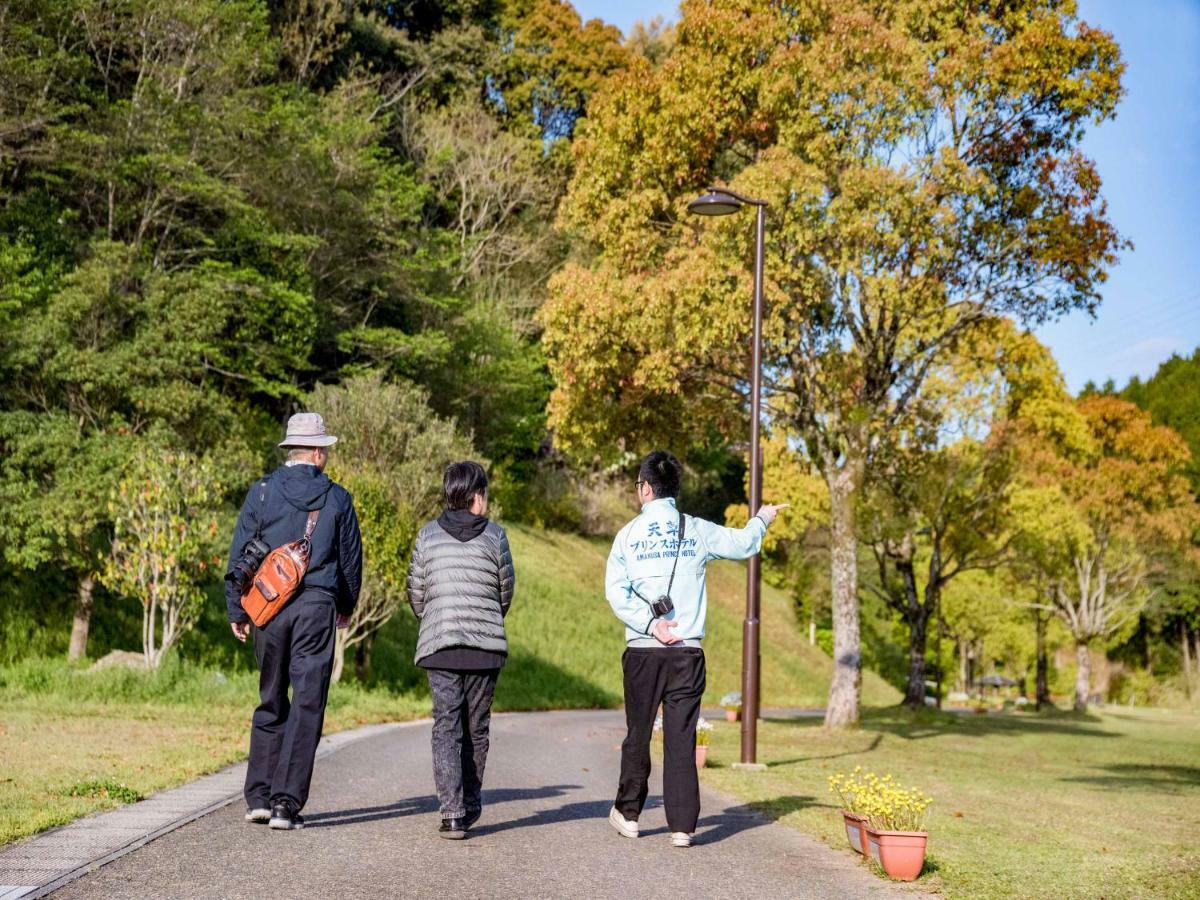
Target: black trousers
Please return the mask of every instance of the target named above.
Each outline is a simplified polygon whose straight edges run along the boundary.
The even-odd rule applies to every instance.
[[[457,818],[480,812],[482,806],[482,781],[489,749],[491,708],[500,669],[472,671],[439,669],[428,669],[427,674],[433,701],[432,749],[434,778],[442,818]]]
[[[651,767],[650,742],[659,705],[663,705],[663,735],[664,741],[663,800],[670,831],[691,833],[695,831],[700,809],[698,777],[695,762],[696,727],[706,682],[705,658],[701,648],[628,648],[623,656],[624,696],[628,735],[622,744],[621,771],[615,806],[626,819],[637,820],[645,804]]]
[[[292,599],[274,619],[254,632],[254,648],[260,671],[260,703],[253,715],[249,758],[244,794],[248,807],[266,807],[286,799],[299,810],[307,801],[317,746],[320,740],[332,668],[335,638],[335,610],[333,597],[318,591],[308,591]]]

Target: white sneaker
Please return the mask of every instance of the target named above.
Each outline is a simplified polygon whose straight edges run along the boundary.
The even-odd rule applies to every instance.
[[[685,848],[692,846],[692,834],[680,832],[676,832],[671,835],[672,846],[676,847]]]
[[[610,824],[622,835],[629,838],[637,838],[639,835],[639,826],[637,820],[627,820],[623,816],[614,806],[610,812],[609,819]]]
[[[248,822],[261,824],[269,821],[271,817],[271,811],[266,808],[252,808],[247,811],[244,819]]]

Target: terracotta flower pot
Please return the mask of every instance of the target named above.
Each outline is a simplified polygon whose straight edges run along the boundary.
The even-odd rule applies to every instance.
[[[705,768],[709,747],[708,745],[697,745],[695,749],[695,760],[697,769]]]
[[[739,718],[739,709],[732,709],[726,708],[725,713],[726,721],[731,722],[737,722]]]
[[[850,845],[856,852],[861,854],[865,853],[866,839],[865,830],[867,821],[865,817],[844,809],[839,811],[843,814],[846,832]]]
[[[862,831],[865,838],[866,853],[864,854],[881,865],[879,837],[879,832],[874,829],[864,821],[862,824]]]
[[[878,858],[886,873],[892,878],[903,881],[913,881],[918,877],[923,867],[928,836],[928,832],[884,831],[868,828],[868,834],[873,850],[878,849]]]

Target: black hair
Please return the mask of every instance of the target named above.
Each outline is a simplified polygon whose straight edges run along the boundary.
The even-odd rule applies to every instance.
[[[656,498],[678,498],[682,475],[682,466],[676,457],[667,451],[656,450],[649,453],[641,462],[638,473],[638,480],[648,483]]]
[[[476,494],[486,493],[488,483],[485,469],[477,462],[468,460],[453,463],[446,467],[443,482],[443,495],[446,508],[453,510],[469,509]]]

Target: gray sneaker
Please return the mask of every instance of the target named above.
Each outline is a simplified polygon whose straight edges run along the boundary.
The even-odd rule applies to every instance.
[[[248,809],[245,815],[245,821],[258,824],[267,823],[271,817],[271,810],[263,807],[256,807]]]

